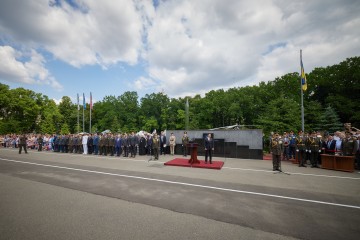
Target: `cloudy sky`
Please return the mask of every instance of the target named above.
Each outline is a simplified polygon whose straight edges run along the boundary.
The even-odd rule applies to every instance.
[[[316,67],[324,67],[338,63],[349,57],[360,56],[360,0],[317,0],[311,1],[261,0],[73,0],[0,0],[0,81],[12,88],[22,87],[42,93],[57,101],[64,95],[69,96],[76,102],[76,94],[85,93],[87,103],[91,91],[94,101],[101,100],[107,95],[119,96],[126,91],[137,91],[140,97],[152,93],[163,92],[170,97],[192,96],[217,89],[255,85],[261,81],[268,81],[287,73],[300,71],[299,52],[302,48],[305,71],[309,72]]]

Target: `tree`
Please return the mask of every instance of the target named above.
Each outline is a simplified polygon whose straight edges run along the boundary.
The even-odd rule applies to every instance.
[[[63,121],[69,125],[71,125],[71,116],[75,109],[76,110],[77,110],[77,106],[73,104],[69,96],[63,96],[60,103],[59,102],[58,108],[60,113],[63,117]]]
[[[62,124],[60,132],[62,134],[70,134],[70,132],[68,124],[66,122]]]
[[[264,111],[259,117],[256,122],[259,125],[263,128],[265,133],[268,134],[273,131],[288,131],[292,130],[299,129],[301,122],[299,115],[299,104],[292,99],[283,98],[281,95],[280,97],[273,100],[268,103],[267,107]]]
[[[320,130],[327,131],[331,133],[333,133],[342,129],[343,124],[341,123],[338,115],[334,109],[329,105],[325,110],[323,114],[320,119],[319,124],[320,122],[318,129]]]
[[[47,100],[44,104],[42,116],[41,120],[39,124],[41,132],[44,133],[51,133],[60,132],[60,125],[61,127],[63,121],[63,117],[60,113],[58,108],[55,102],[52,100],[47,99]]]

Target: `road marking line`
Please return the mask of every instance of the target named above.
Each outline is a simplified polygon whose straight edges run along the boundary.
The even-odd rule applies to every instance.
[[[111,157],[96,155],[90,155],[76,154],[66,153],[69,154],[68,156],[77,157],[88,157],[98,159],[105,159],[121,161],[142,162],[148,163],[149,161],[148,160],[136,159],[132,158],[118,157],[114,157],[116,156]],[[286,172],[292,175],[312,176],[317,177],[337,178],[342,179],[360,180],[360,178],[353,177],[349,177],[330,175],[312,174],[293,172]],[[270,173],[274,173],[274,171],[268,170],[254,169],[242,168],[222,167],[222,169],[236,170],[247,171],[259,172]],[[63,154],[58,152],[44,151],[41,152],[35,151],[31,153],[47,154],[51,155],[55,154],[59,155],[63,155]],[[162,164],[166,162],[160,161],[152,162],[150,161],[152,163]],[[5,149],[11,151],[15,151],[17,150]],[[64,153],[65,156],[67,154],[65,153]]]
[[[245,191],[234,189],[223,188],[203,185],[195,184],[180,182],[151,178],[135,176],[120,174],[104,172],[90,170],[74,168],[43,164],[13,160],[1,158],[0,159],[2,161],[12,162],[32,165],[41,166],[54,168],[65,169],[75,171],[85,172],[106,175],[128,178],[160,182],[186,186],[197,187],[207,189],[211,189],[223,191],[241,193],[253,195],[263,196],[290,200],[306,202],[327,205],[343,207],[358,209],[360,209],[360,206],[351,205],[334,203],[314,200],[308,199],[299,198],[270,194],[255,192]]]
[[[349,179],[356,180],[360,180],[360,178],[352,177],[336,176],[332,175],[328,175],[312,174],[303,173],[291,172],[285,172],[293,175],[299,175],[308,176],[323,177],[334,178]],[[224,167],[222,168],[233,170],[253,171],[258,172],[268,172],[272,173],[275,171],[263,170],[256,169],[238,168]]]

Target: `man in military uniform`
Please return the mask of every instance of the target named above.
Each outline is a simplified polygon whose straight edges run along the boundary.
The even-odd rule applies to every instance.
[[[321,151],[321,138],[320,138],[317,136],[315,131],[313,131],[311,135],[308,139],[307,142],[308,142],[310,158],[311,166],[313,168],[318,168],[318,158],[319,154]]]
[[[108,151],[110,155],[110,156],[114,156],[115,140],[114,136],[112,133],[109,135],[108,142]]]
[[[109,152],[110,154],[110,147],[109,143],[110,133],[109,133],[105,135],[103,141],[104,139],[104,147],[103,145],[104,150],[104,154],[106,157]]]
[[[64,145],[63,149],[64,147],[64,152],[67,153],[68,153],[69,149],[69,136],[67,133],[64,137]]]
[[[186,157],[188,152],[188,146],[187,146],[189,142],[189,137],[187,136],[187,132],[184,132],[184,134],[182,138],[182,142],[183,156]]]
[[[83,147],[82,140],[82,135],[79,134],[78,136],[77,147],[77,152],[78,154],[82,154],[83,153],[83,149],[82,145]]]
[[[43,138],[41,134],[40,134],[38,138],[37,137],[38,147],[38,151],[42,151],[43,142]]]
[[[278,171],[282,170],[280,168],[281,155],[284,151],[284,147],[283,142],[278,133],[274,133],[273,137],[271,140],[271,148],[273,163],[273,171]]]
[[[342,152],[344,156],[355,156],[356,153],[358,149],[358,143],[356,138],[354,138],[350,132],[346,132],[346,136],[342,143]]]
[[[174,151],[176,142],[176,138],[174,134],[175,133],[171,133],[169,140],[170,150],[170,154],[173,155],[174,155]]]
[[[154,160],[158,160],[159,158],[160,142],[158,135],[155,133],[152,139],[152,144],[154,156]]]
[[[104,147],[104,134],[101,134],[101,136],[99,136],[99,154],[100,156],[103,155],[104,150],[103,145]]]
[[[27,150],[27,138],[25,134],[24,134],[20,136],[19,141],[19,154],[21,154],[22,150],[23,147],[26,155],[28,153]]]
[[[299,130],[298,135],[295,139],[296,143],[296,153],[299,166],[300,167],[306,167],[306,148],[305,143],[306,145],[307,138],[304,136],[302,131],[300,131]]]

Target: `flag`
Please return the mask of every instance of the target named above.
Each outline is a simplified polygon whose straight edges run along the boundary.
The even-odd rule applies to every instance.
[[[77,94],[77,104],[78,112],[80,110],[79,101],[79,94]]]
[[[92,100],[92,93],[90,91],[90,109],[92,110],[93,109]]]
[[[83,109],[86,110],[86,105],[84,92],[83,94]]]
[[[305,91],[307,90],[307,82],[305,73],[302,60],[302,51],[300,52],[300,56],[301,72],[301,82],[302,90]]]

